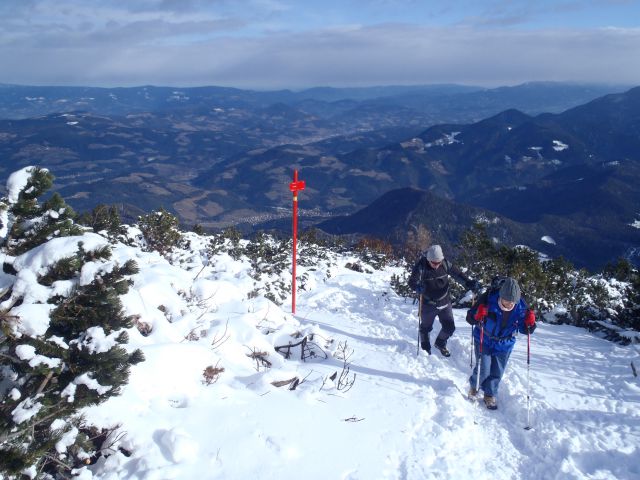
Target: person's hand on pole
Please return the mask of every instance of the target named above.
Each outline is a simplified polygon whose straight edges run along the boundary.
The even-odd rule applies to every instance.
[[[479,304],[477,308],[475,313],[474,318],[477,322],[482,323],[488,314],[488,309],[487,305],[483,304]]]
[[[524,322],[526,329],[527,329],[527,333],[531,333],[535,330],[536,326],[536,321],[534,312],[532,310],[528,309],[525,315]]]

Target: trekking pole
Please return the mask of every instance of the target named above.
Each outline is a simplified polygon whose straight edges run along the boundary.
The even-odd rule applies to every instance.
[[[473,369],[473,358],[474,344],[473,325],[471,327],[471,336],[470,357],[470,368]],[[472,292],[472,308],[475,304],[475,292]]]
[[[473,345],[474,341],[473,334],[473,324],[471,327],[471,346],[469,349],[469,369],[470,367],[473,371]],[[471,299],[471,307],[473,307],[476,303],[476,296],[475,292],[472,292]]]
[[[479,392],[480,384],[480,373],[482,361],[483,338],[484,334],[484,325],[482,321],[480,323],[481,331],[480,335],[479,354],[477,364],[477,369],[476,388],[476,392]]]
[[[480,377],[482,362],[482,353],[484,330],[484,326],[483,321],[480,321],[480,335],[479,352],[478,359],[476,365],[477,370],[476,373],[476,385],[475,389],[476,391],[476,395],[478,394],[480,386]],[[480,406],[476,405],[476,408],[474,414],[474,424],[477,424],[477,412]]]
[[[531,430],[532,428],[530,421],[530,332],[528,329],[527,334],[527,425],[524,430]]]
[[[473,326],[471,326],[471,333],[470,352],[470,368],[473,369],[473,357],[474,343]]]
[[[417,356],[419,356],[420,352],[420,338],[421,320],[422,300],[423,296],[424,295],[420,294],[419,299],[418,317],[419,317],[418,329],[417,350]]]

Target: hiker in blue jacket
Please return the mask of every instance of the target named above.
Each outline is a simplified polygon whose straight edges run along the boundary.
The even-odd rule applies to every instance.
[[[477,303],[467,313],[466,319],[469,324],[474,325],[473,333],[475,345],[476,365],[469,379],[470,384],[469,399],[475,399],[480,388],[484,393],[484,400],[486,407],[492,410],[497,409],[497,402],[496,398],[500,382],[516,340],[515,336],[517,331],[524,334],[532,333],[536,328],[535,315],[522,298],[520,287],[515,279],[506,277],[497,291],[488,291],[480,297]],[[480,377],[476,376],[480,365]]]
[[[450,353],[446,346],[448,340],[454,332],[455,328],[450,293],[450,275],[454,276],[471,290],[475,290],[479,287],[479,283],[466,277],[461,270],[450,264],[445,258],[440,245],[432,245],[413,267],[409,281],[409,285],[420,297],[420,344],[422,349],[431,354],[430,332],[432,331],[435,318],[438,317],[442,326],[441,330],[433,343],[443,356],[449,357]]]

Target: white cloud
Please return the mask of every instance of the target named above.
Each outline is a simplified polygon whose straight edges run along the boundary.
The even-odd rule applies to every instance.
[[[17,16],[0,21],[0,83],[111,85],[161,84],[168,85],[224,85],[259,88],[300,87],[315,85],[415,84],[449,82],[494,86],[542,80],[640,84],[640,62],[630,61],[629,52],[640,51],[640,29],[624,28],[559,29],[521,29],[471,26],[431,27],[402,23],[369,26],[357,25],[309,29],[290,27],[273,19],[280,13],[285,14],[292,4],[270,0],[246,0],[243,5],[254,9],[241,17],[234,6],[226,0],[214,2],[161,0],[129,2],[112,2],[96,9],[76,0],[61,0],[53,10],[53,3],[40,1],[30,27]]]

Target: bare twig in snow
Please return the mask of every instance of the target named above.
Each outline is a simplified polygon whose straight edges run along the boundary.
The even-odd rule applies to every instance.
[[[218,348],[227,341],[230,337],[227,333],[229,320],[227,319],[224,330],[220,335],[216,333],[212,341],[211,345],[214,350]]]
[[[344,419],[345,422],[359,422],[364,420],[364,418],[357,418],[354,414],[354,416]]]
[[[204,380],[203,381],[206,385],[210,385],[218,381],[220,375],[226,370],[222,367],[218,367],[219,361],[218,361],[215,366],[210,366],[206,367],[203,373]]]
[[[337,390],[344,392],[349,391],[353,386],[357,377],[355,373],[350,377],[350,366],[349,360],[354,350],[349,349],[346,341],[343,342],[339,342],[336,357],[337,358],[343,361],[343,368],[338,378],[338,382],[336,386]]]
[[[256,369],[258,372],[262,369],[266,369],[271,368],[272,364],[268,359],[267,361],[268,353],[265,351],[259,351],[254,348],[250,348],[251,353],[247,354],[248,357],[254,359],[256,362]]]

